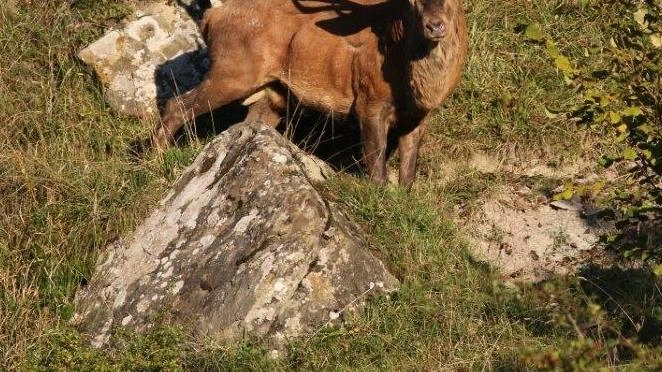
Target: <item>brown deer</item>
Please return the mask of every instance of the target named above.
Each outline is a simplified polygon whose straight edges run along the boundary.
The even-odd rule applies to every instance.
[[[201,114],[266,89],[269,105],[273,110],[266,118],[273,126],[279,122],[278,112],[286,100],[283,95],[290,91],[302,105],[337,115],[356,115],[362,135],[363,164],[372,180],[379,183],[386,182],[386,160],[390,153],[389,138],[396,139],[400,156],[399,183],[408,187],[414,180],[419,147],[433,110],[442,104],[459,82],[467,47],[466,21],[460,0],[227,0],[221,6],[207,11],[202,24],[203,35],[207,43],[211,62],[211,69],[201,84],[193,90],[167,102],[163,112],[163,124],[153,138],[154,145],[164,147],[183,124]]]

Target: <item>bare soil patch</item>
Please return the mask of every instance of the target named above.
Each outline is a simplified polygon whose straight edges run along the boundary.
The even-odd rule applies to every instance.
[[[528,177],[542,177],[561,186],[563,179],[572,179],[589,182],[598,178],[614,179],[618,174],[614,171],[595,173],[590,162],[578,161],[557,169],[544,164],[541,160],[531,159],[526,161],[500,160],[485,154],[477,154],[467,159],[466,163],[449,167],[448,181],[452,181],[462,169],[470,169],[484,174],[505,175],[506,183],[487,195],[479,197],[470,210],[458,207],[458,219],[466,228],[472,254],[478,259],[498,268],[504,277],[521,280],[540,281],[559,275],[572,274],[587,263],[607,264],[616,261],[601,246],[601,238],[613,228],[613,223],[605,219],[599,208],[580,198],[564,201],[553,201],[550,195],[543,195],[520,181]]]

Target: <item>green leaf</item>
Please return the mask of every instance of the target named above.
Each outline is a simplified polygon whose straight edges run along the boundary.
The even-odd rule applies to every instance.
[[[607,95],[603,95],[600,100],[600,105],[601,107],[605,107],[609,105],[611,101],[610,97]]]
[[[571,86],[573,83],[574,82],[568,75],[564,74],[563,77],[564,78],[564,82],[566,85]]]
[[[634,149],[630,148],[627,149],[623,151],[623,157],[626,161],[627,160],[631,161],[636,159],[638,155],[636,151]]]
[[[618,126],[617,129],[619,133],[623,134],[627,132],[628,128],[627,124],[622,124]]]
[[[609,114],[611,124],[616,124],[620,123],[622,119],[621,115],[613,111],[610,111]]]
[[[574,194],[574,189],[571,185],[567,185],[562,192],[558,193],[553,196],[553,200],[557,201],[562,200],[568,200],[572,198]]]
[[[574,71],[574,70],[568,58],[562,55],[560,55],[555,58],[555,63],[556,67],[567,75],[572,75]]]
[[[562,54],[561,53],[553,40],[547,38],[546,43],[546,47],[547,51],[551,58],[555,58]]]
[[[635,117],[639,116],[643,114],[643,112],[641,108],[636,106],[632,106],[622,111],[622,115],[628,117]]]
[[[529,40],[535,41],[539,41],[544,40],[545,36],[540,27],[537,23],[532,23],[527,26],[525,32],[525,37]]]
[[[653,126],[649,123],[644,123],[636,128],[637,131],[642,133],[647,136],[652,134],[654,131],[655,130]]]
[[[658,264],[660,265],[656,265],[653,269],[653,273],[658,277],[662,277],[662,264]]]
[[[591,101],[596,102],[603,96],[603,93],[593,88],[591,88],[586,90],[583,94],[584,98]]]

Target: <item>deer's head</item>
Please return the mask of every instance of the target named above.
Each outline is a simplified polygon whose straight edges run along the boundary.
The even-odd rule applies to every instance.
[[[448,33],[454,12],[455,14],[455,7],[460,5],[453,0],[407,0],[410,4],[414,13],[417,18],[417,23],[421,28],[421,34],[430,41],[435,42],[441,41]]]

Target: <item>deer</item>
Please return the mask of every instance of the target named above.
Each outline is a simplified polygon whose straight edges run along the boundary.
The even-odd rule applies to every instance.
[[[399,185],[410,188],[416,176],[416,165],[422,138],[434,114],[459,83],[467,50],[467,26],[461,0],[226,0],[221,6],[207,10],[201,24],[203,37],[207,44],[211,66],[203,81],[194,89],[167,102],[162,112],[162,124],[151,139],[156,148],[164,148],[174,139],[174,135],[185,123],[204,113],[263,91],[266,109],[260,116],[265,123],[275,126],[280,122],[287,95],[291,94],[304,106],[342,117],[353,115],[358,122],[361,135],[362,164],[371,180],[380,184],[387,182],[387,161],[396,146],[399,153]]]

